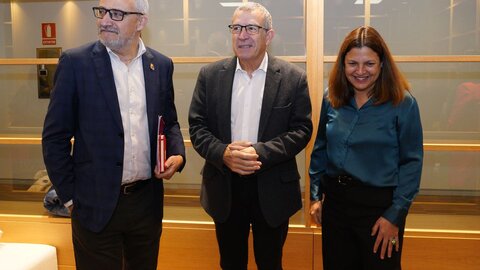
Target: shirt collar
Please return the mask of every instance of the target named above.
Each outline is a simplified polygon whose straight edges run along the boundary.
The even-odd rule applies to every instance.
[[[375,103],[376,99],[373,96],[368,99],[368,101],[361,107],[364,108],[372,105]],[[358,109],[356,101],[354,96],[352,94],[352,97],[350,99],[350,105],[355,108]]]
[[[259,67],[253,72],[256,72],[258,70],[264,70],[262,71],[267,72],[268,64],[268,54],[266,51],[263,59]],[[237,58],[236,71],[241,71],[246,72],[246,71],[242,69],[241,65],[240,65],[238,57]]]
[[[142,39],[140,37],[139,40],[139,50],[138,48],[137,54],[132,60],[132,61],[140,57],[146,52],[146,48]],[[110,55],[113,55],[119,59],[120,59],[118,55],[108,47],[106,47],[107,51]]]

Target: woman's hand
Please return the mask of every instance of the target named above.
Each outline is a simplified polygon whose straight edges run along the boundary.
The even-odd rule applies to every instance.
[[[385,258],[386,251],[388,258],[390,258],[394,248],[398,253],[400,244],[398,237],[398,231],[399,231],[398,227],[390,222],[386,218],[380,217],[376,222],[372,229],[371,236],[377,235],[375,243],[372,251],[376,254],[380,246],[380,258],[383,259]]]
[[[314,221],[317,225],[321,225],[322,217],[321,218],[322,212],[322,202],[320,201],[312,201],[310,205],[310,214]]]

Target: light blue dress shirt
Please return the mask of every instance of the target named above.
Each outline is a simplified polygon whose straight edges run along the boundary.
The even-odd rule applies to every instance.
[[[376,187],[394,187],[393,204],[384,212],[383,217],[397,225],[404,219],[413,200],[419,189],[423,160],[423,141],[421,121],[418,106],[414,97],[407,92],[404,99],[399,105],[395,106],[390,102],[378,105],[371,99],[358,110],[354,97],[352,97],[349,103],[339,108],[333,108],[325,95],[323,99],[318,131],[311,159],[309,172],[311,181],[311,200],[320,200],[324,191],[322,187],[321,179],[324,174],[331,176],[350,175],[365,184]]]

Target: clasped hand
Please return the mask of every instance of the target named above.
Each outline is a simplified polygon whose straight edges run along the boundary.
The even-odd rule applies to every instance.
[[[232,171],[240,175],[249,175],[254,173],[259,170],[262,164],[258,160],[259,156],[256,151],[252,146],[252,142],[242,141],[235,141],[228,145],[224,151],[223,160],[225,165]]]

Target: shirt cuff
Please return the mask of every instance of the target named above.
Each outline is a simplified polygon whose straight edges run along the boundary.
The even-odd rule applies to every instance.
[[[393,224],[394,224],[397,226],[398,226],[402,225],[405,221],[406,215],[407,215],[407,211],[404,210],[398,207],[398,206],[393,205],[385,211],[382,216]]]
[[[64,203],[64,205],[67,209],[68,208],[72,205],[73,205],[73,200],[69,200],[68,202]]]

